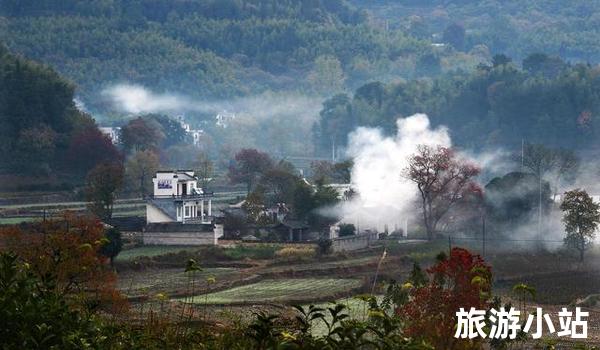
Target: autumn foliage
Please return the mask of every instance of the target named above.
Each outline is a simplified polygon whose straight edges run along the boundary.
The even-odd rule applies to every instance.
[[[404,176],[416,184],[422,201],[422,208],[423,222],[427,231],[428,239],[432,239],[442,221],[454,206],[465,198],[473,196],[481,196],[481,189],[473,180],[481,171],[476,165],[456,154],[455,150],[445,147],[433,147],[419,144],[417,152],[409,160],[409,164],[405,171]]]
[[[429,283],[421,287],[416,287],[411,291],[409,302],[398,308],[397,312],[403,319],[407,320],[406,336],[424,340],[433,345],[435,349],[469,349],[478,348],[478,344],[453,338],[457,321],[455,314],[461,307],[468,310],[472,307],[482,310],[487,310],[491,294],[491,269],[479,255],[475,255],[462,248],[453,248],[449,257],[441,259],[438,263],[427,270],[431,278]]]
[[[79,301],[79,305],[93,310],[101,306],[107,306],[103,310],[118,311],[124,307],[125,303],[116,288],[116,274],[108,264],[108,259],[100,253],[100,249],[105,243],[103,224],[96,218],[89,216],[84,216],[66,212],[61,218],[49,220],[24,227],[11,226],[0,230],[0,238],[2,242],[2,248],[15,254],[26,264],[33,273],[43,280],[50,280],[57,294],[74,297]]]

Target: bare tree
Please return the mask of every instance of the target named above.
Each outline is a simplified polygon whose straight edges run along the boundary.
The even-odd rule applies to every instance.
[[[538,179],[545,179],[552,183],[553,197],[555,198],[563,181],[576,172],[579,164],[577,156],[570,150],[549,148],[540,144],[525,144],[521,154],[524,171],[533,173]]]

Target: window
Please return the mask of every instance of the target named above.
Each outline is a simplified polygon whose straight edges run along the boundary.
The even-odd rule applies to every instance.
[[[187,206],[185,208],[185,217],[189,217],[190,215],[190,208],[191,207]]]

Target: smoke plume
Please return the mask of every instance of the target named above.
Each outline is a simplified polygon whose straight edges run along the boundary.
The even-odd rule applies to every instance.
[[[384,136],[379,129],[361,127],[349,135],[349,143],[347,155],[354,160],[354,166],[352,172],[352,184],[359,194],[357,198],[351,201],[344,202],[336,209],[346,222],[353,223],[361,228],[375,228],[381,231],[387,226],[389,230],[404,227],[406,221],[414,215],[414,203],[416,192],[415,184],[401,175],[408,164],[409,157],[416,152],[418,145],[438,146],[451,147],[451,140],[447,128],[443,127],[432,128],[428,117],[424,113],[397,120],[397,134],[393,137]]]

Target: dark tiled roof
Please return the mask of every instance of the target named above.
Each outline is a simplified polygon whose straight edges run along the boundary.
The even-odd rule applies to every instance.
[[[160,210],[170,218],[174,220],[176,220],[176,211],[175,202],[170,198],[150,198],[149,197],[148,202]]]
[[[284,221],[274,225],[274,227],[282,226],[293,229],[305,229],[309,228],[309,227],[306,222],[299,220],[284,220]]]
[[[146,224],[146,232],[212,232],[213,228],[213,224],[184,224],[177,222],[173,222],[169,223],[156,223]]]
[[[132,217],[114,217],[110,219],[107,223],[121,231],[141,231],[146,223],[146,220],[142,217],[134,216]]]

